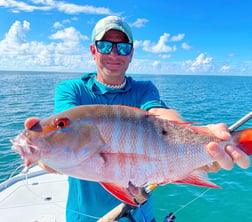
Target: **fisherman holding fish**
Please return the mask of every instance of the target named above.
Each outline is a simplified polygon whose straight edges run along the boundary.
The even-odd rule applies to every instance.
[[[130,27],[122,18],[115,16],[109,16],[99,20],[92,32],[92,42],[90,46],[90,50],[97,68],[96,72],[85,74],[79,79],[69,80],[63,81],[57,86],[55,98],[55,112],[58,113],[80,105],[104,104],[111,105],[119,104],[139,108],[157,116],[171,120],[182,121],[182,118],[177,111],[170,108],[161,100],[157,89],[151,81],[137,81],[125,75],[134,53],[133,38]],[[83,222],[96,221],[101,217],[120,203],[120,201],[108,192],[98,183],[69,177],[69,190],[66,211],[66,218],[67,222]],[[218,144],[214,142],[209,142],[205,148],[215,160],[214,164],[204,166],[202,169],[208,172],[212,171],[216,171],[222,168],[230,171],[235,163],[242,168],[249,168],[250,161],[247,155],[235,146],[227,145],[224,150],[220,148]],[[127,213],[127,218],[123,221],[155,221],[151,194],[146,202]],[[206,125],[212,134],[222,140],[227,140],[231,138],[226,125],[222,124],[216,124]],[[25,127],[29,129],[39,122],[39,118],[30,118],[25,122]],[[40,162],[41,167],[50,172],[56,171]],[[59,125],[65,123],[63,120]]]

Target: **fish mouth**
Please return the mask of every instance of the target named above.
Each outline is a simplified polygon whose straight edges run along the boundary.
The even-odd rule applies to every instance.
[[[33,145],[31,141],[26,137],[25,132],[23,133],[22,133],[13,139],[10,140],[12,144],[11,149],[20,154],[22,158],[25,162],[25,166],[29,166],[35,163],[39,160],[40,154],[40,150],[37,146]]]

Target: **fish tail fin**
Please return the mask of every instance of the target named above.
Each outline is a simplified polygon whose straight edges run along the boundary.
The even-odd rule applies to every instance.
[[[232,135],[234,136],[234,140],[237,144],[238,147],[244,152],[248,155],[252,155],[252,128],[248,128],[250,129],[246,129],[233,132]]]

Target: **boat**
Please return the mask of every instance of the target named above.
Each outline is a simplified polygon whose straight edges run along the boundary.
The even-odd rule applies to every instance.
[[[37,165],[30,168],[26,168],[19,174],[0,184],[0,209],[1,221],[6,222],[66,222],[65,215],[66,205],[68,190],[68,176],[64,175],[49,173],[45,171]],[[113,221],[126,209],[127,209],[125,204],[121,203],[97,221],[100,222],[106,222]]]
[[[0,209],[1,221],[6,222],[65,222],[65,213],[68,188],[67,175],[51,174],[43,170],[37,165],[31,168],[26,168],[19,174],[5,181],[0,184]]]

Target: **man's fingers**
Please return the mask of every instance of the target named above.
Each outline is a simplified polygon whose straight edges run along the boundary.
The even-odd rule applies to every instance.
[[[213,142],[210,142],[206,147],[207,150],[213,158],[217,161],[221,168],[228,170],[231,170],[233,167],[234,163],[235,163],[240,167],[245,169],[249,167],[250,165],[250,158],[242,151],[238,148],[231,145],[227,145],[224,150],[219,147],[217,143]]]
[[[231,156],[234,162],[240,167],[245,169],[249,167],[250,165],[250,159],[247,154],[246,155],[243,151],[236,147],[229,145],[227,145],[225,149],[227,153]]]
[[[218,123],[220,124],[211,124],[207,125],[207,126],[212,133],[217,137],[222,140],[229,140],[231,137],[230,133],[229,133],[227,125],[223,123]]]
[[[220,149],[219,145],[217,143],[213,142],[212,142],[208,144],[207,144],[206,148],[210,155],[217,161],[221,168],[228,170],[231,170],[233,167],[233,160],[224,150]]]

